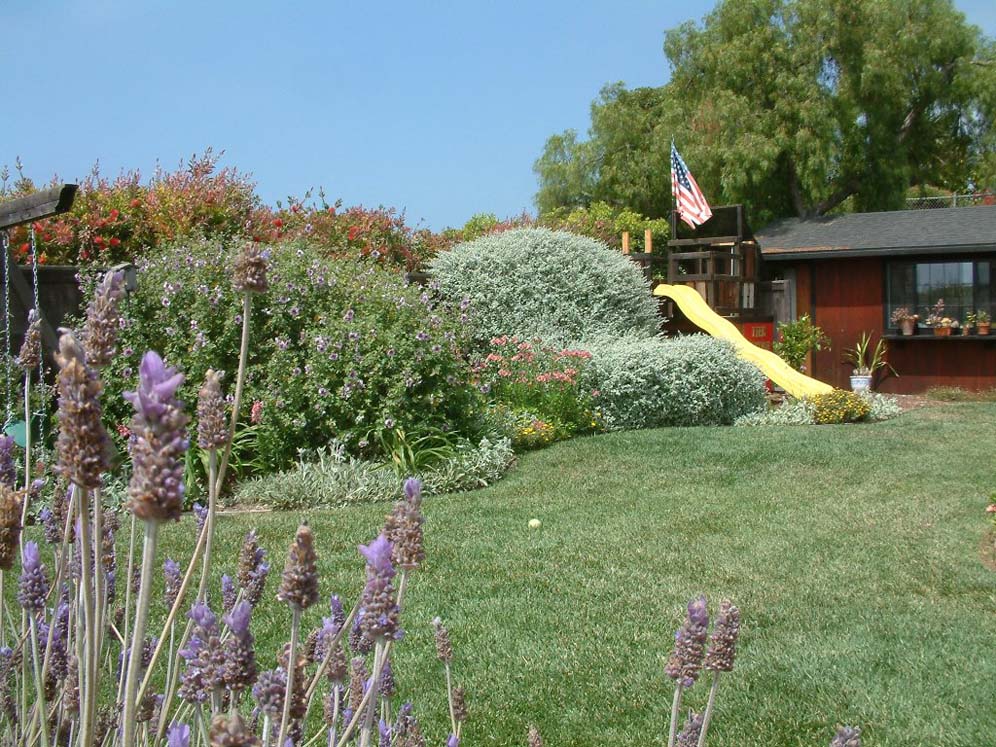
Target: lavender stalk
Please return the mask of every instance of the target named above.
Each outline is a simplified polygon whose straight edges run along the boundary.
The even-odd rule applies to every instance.
[[[145,522],[142,569],[131,647],[132,652],[140,651],[145,638],[159,525],[165,521],[179,519],[183,503],[183,454],[187,447],[185,432],[188,419],[175,395],[184,377],[165,365],[157,353],[148,351],[141,362],[138,390],[125,395],[136,409],[131,431],[136,437],[132,445],[134,471],[129,486],[129,507],[135,516]],[[124,705],[122,717],[122,745],[132,745],[135,740],[135,713],[141,669],[141,657],[135,654],[129,656],[124,692]]]
[[[740,610],[726,599],[721,604],[704,662],[704,668],[713,673],[713,680],[696,747],[705,747],[707,733],[712,717],[721,672],[729,672],[733,670],[736,653],[736,646],[740,628]]]

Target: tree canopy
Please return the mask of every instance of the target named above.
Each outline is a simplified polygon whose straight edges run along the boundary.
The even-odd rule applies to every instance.
[[[846,206],[862,212],[898,208],[911,185],[931,185],[958,191],[994,185],[996,174],[996,46],[945,0],[724,0],[700,23],[689,22],[667,32],[663,49],[673,74],[665,87],[628,90],[621,83],[606,87],[592,106],[592,121],[587,141],[571,131],[551,137],[534,167],[541,185],[536,200],[540,211],[601,201],[631,207],[649,216],[665,215],[671,206],[668,154],[671,136],[712,204],[745,203],[756,223],[787,215],[815,216]]]

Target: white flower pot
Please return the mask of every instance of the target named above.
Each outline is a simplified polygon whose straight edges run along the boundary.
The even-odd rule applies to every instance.
[[[851,388],[853,392],[868,391],[871,389],[872,379],[872,375],[851,375],[850,380]]]

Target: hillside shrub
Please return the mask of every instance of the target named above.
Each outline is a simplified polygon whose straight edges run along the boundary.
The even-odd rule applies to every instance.
[[[653,338],[604,340],[588,346],[593,356],[584,374],[585,385],[596,393],[601,414],[608,429],[621,430],[670,426],[721,425],[731,424],[743,415],[761,410],[766,404],[764,377],[756,367],[738,357],[730,344],[702,335],[693,335],[670,339]]]
[[[670,236],[670,226],[667,218],[651,219],[630,209],[610,205],[604,202],[596,202],[591,205],[571,208],[564,207],[542,214],[538,221],[539,225],[556,230],[564,230],[594,238],[613,248],[622,249],[622,232],[629,232],[631,250],[635,252],[646,252],[645,231],[650,229],[653,242],[653,254],[662,255],[666,253],[666,243]]]
[[[410,434],[432,427],[450,433],[476,434],[477,397],[464,356],[466,333],[458,312],[438,303],[424,289],[406,285],[399,275],[363,261],[326,259],[319,248],[304,242],[287,242],[271,247],[270,291],[253,305],[253,327],[246,390],[255,436],[255,449],[270,470],[291,464],[300,445],[318,447],[337,437],[351,455],[371,457],[379,451],[382,434],[401,427]],[[121,331],[120,353],[108,376],[107,415],[123,426],[129,416],[120,392],[132,388],[141,352],[153,348],[186,373],[182,397],[192,403],[208,367],[224,369],[234,378],[241,330],[241,302],[231,289],[230,266],[234,246],[220,238],[173,242],[140,263],[138,288],[123,304],[127,327]]]
[[[501,335],[514,335],[523,339],[540,338],[550,343],[624,334],[651,336],[658,331],[657,306],[650,294],[648,284],[635,264],[598,241],[566,232],[535,228],[508,230],[459,245],[435,258],[429,266],[444,298],[456,303],[467,297],[472,301],[470,324],[475,339],[482,344]]]

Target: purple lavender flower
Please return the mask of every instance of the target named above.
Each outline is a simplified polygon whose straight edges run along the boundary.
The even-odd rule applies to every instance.
[[[283,668],[279,667],[272,670],[268,670],[261,673],[252,689],[252,694],[261,712],[270,717],[271,721],[281,719],[287,684],[286,672]]]
[[[703,715],[692,712],[689,712],[684,725],[681,731],[677,736],[675,743],[676,747],[697,747],[704,720]]]
[[[164,601],[168,609],[171,608],[178,597],[182,581],[181,576],[181,570],[178,563],[169,557],[164,562]]]
[[[394,589],[391,582],[396,572],[391,560],[393,545],[384,534],[380,534],[373,542],[366,546],[359,546],[359,552],[366,558],[367,579],[360,602],[361,611],[360,626],[363,633],[370,639],[374,641],[399,637],[398,620],[400,612],[394,598]]]
[[[192,509],[195,516],[199,534],[203,529],[208,516],[208,508],[197,501],[193,505]]]
[[[830,747],[861,747],[862,742],[860,737],[861,733],[860,728],[846,726],[842,726],[837,731],[833,739],[830,744]]]
[[[715,621],[709,647],[706,653],[704,664],[706,670],[719,672],[720,671],[729,672],[733,669],[736,652],[736,646],[740,628],[740,610],[729,601],[725,600],[721,604],[720,611]]]
[[[231,637],[225,641],[223,675],[225,686],[234,692],[241,691],[251,687],[256,680],[257,670],[253,646],[254,640],[249,628],[252,606],[248,601],[243,601],[236,605],[222,620],[232,633]]]
[[[447,739],[446,747],[459,747],[459,739],[455,734],[450,734]]]
[[[703,661],[709,619],[706,598],[702,596],[690,601],[687,607],[688,612],[685,623],[675,634],[675,648],[665,668],[666,675],[682,687],[691,687],[697,680]]]
[[[186,427],[189,420],[175,394],[185,377],[174,369],[166,366],[160,356],[152,350],[143,357],[140,367],[138,390],[124,395],[136,410],[131,429],[136,438],[132,445],[133,473],[129,486],[129,506],[137,518],[148,521],[178,520],[182,510],[184,493],[183,478],[184,467],[183,456],[187,448]]]
[[[391,747],[392,735],[392,731],[390,727],[383,719],[379,719],[378,723],[379,741],[378,743],[379,747]]]
[[[38,544],[34,542],[27,542],[24,547],[23,554],[22,569],[17,597],[20,604],[25,610],[36,611],[44,608],[49,586],[44,567],[41,563]]]
[[[225,655],[220,638],[216,617],[206,604],[197,601],[188,614],[195,626],[187,647],[179,652],[187,664],[178,693],[181,698],[193,703],[204,702],[212,692],[224,686]]]
[[[189,725],[174,723],[168,729],[166,733],[167,741],[167,747],[189,747],[191,731]]]
[[[222,608],[225,613],[231,612],[235,605],[237,597],[237,592],[233,580],[229,575],[226,574],[221,577],[222,603]]]

